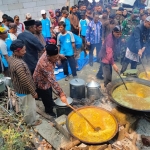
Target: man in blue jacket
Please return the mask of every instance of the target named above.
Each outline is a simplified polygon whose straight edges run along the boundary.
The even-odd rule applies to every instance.
[[[127,46],[125,58],[122,65],[121,73],[124,73],[122,72],[126,71],[126,70],[128,66],[130,62],[131,64],[131,69],[136,69],[137,65],[137,64],[140,60],[141,56],[142,58],[143,53],[145,50],[145,49],[148,45],[149,38],[150,34],[150,16],[148,16],[145,21],[145,22],[137,26],[132,33],[127,42]]]

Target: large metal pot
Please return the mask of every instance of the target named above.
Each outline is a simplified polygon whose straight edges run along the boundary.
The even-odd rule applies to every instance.
[[[100,99],[101,94],[102,96],[100,89],[100,85],[96,82],[92,80],[90,83],[88,83],[86,87],[87,87],[87,98],[91,100],[95,100]]]
[[[131,106],[126,106],[120,103],[116,100],[114,99],[112,95],[114,90],[118,87],[124,84],[122,82],[120,79],[116,79],[118,80],[115,80],[107,85],[107,90],[109,98],[120,106],[121,106],[130,110],[142,112],[150,112],[150,105],[148,110],[141,110],[134,108],[129,107]],[[127,83],[137,83],[145,85],[150,87],[150,81],[142,80],[144,79],[134,78],[124,78],[124,82]]]
[[[3,82],[0,78],[0,93],[4,92],[6,89],[4,82],[4,80]]]
[[[83,79],[75,78],[77,79],[72,79],[70,82],[70,97],[73,98],[80,99],[85,98],[85,81]]]

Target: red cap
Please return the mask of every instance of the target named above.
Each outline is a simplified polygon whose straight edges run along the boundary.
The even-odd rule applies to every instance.
[[[54,39],[50,39],[49,42],[53,44],[56,44],[56,40]]]

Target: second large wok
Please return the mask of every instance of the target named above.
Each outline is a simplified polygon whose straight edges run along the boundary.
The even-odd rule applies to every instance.
[[[124,84],[122,82],[120,79],[116,79],[118,80],[115,80],[107,85],[107,89],[109,98],[116,103],[121,106],[129,109],[132,110],[144,112],[150,112],[150,104],[148,109],[144,109],[144,110],[139,109],[124,105],[123,104],[118,102],[114,97],[113,99],[113,93],[115,90],[116,89],[120,86]],[[144,79],[134,78],[124,78],[125,83],[137,83],[150,87],[150,81],[142,80]],[[137,90],[136,88],[135,90]]]

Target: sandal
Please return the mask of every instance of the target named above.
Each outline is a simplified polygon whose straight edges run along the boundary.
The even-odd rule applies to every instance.
[[[65,81],[68,81],[70,77],[71,76],[66,76]]]
[[[32,125],[33,126],[37,126],[41,124],[42,122],[43,121],[39,119],[35,121]]]

